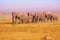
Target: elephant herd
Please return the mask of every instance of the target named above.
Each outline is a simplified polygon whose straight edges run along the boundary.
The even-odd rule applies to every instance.
[[[12,23],[34,23],[41,22],[52,21],[50,22],[55,21],[57,21],[57,16],[52,14],[53,13],[42,12],[44,13],[29,13],[29,12],[24,14],[20,13],[12,12]]]

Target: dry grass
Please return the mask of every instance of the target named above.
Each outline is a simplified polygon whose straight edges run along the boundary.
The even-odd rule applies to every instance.
[[[9,23],[12,21],[8,20],[0,20],[0,40],[43,40],[43,37],[48,34],[51,38],[49,39],[52,40],[60,40],[60,19],[56,22],[48,22],[36,23],[22,24],[13,24]]]

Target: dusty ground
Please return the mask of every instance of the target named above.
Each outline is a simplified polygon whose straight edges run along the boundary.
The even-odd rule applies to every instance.
[[[48,40],[60,40],[60,20],[59,20],[56,22],[45,22],[37,23],[23,24],[11,24],[11,21],[9,20],[0,20],[0,40],[43,40],[43,38],[45,35],[49,35],[50,39]]]

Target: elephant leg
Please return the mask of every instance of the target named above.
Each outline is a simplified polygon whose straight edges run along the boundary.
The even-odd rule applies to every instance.
[[[12,23],[16,23],[15,22],[14,18],[16,17],[12,17]]]
[[[49,21],[52,22],[52,20],[53,19],[49,18]]]
[[[52,21],[57,21],[58,20],[57,17],[52,19],[54,20]]]
[[[18,18],[16,15],[15,20],[15,24],[17,22],[17,18]]]
[[[23,24],[23,19],[22,22]]]
[[[47,18],[47,21],[51,20],[49,19],[51,18]]]
[[[29,23],[29,20],[27,20],[27,23]]]
[[[33,22],[35,22],[35,16],[33,16],[32,21]]]
[[[56,22],[58,19],[59,18],[55,18]]]
[[[39,19],[39,22],[42,22],[42,19]]]
[[[35,23],[37,23],[38,19],[35,19]]]
[[[40,18],[39,21],[40,23]]]
[[[22,18],[21,23],[24,23],[24,20]]]
[[[18,17],[19,23],[20,23],[21,19],[20,21],[20,17]]]
[[[34,22],[34,18],[32,18],[32,22]]]
[[[50,17],[50,22],[54,21],[53,20],[53,16]]]

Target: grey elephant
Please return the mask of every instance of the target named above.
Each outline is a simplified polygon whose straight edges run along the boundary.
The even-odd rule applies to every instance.
[[[52,21],[51,22],[55,20],[57,20],[57,16],[56,16],[51,13],[43,13],[43,15],[44,15],[46,20],[48,21]]]

